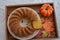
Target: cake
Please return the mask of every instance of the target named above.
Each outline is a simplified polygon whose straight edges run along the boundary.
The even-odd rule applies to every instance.
[[[21,7],[17,9],[16,9],[12,12],[10,17],[9,20],[9,25],[11,32],[15,35],[19,37],[26,37],[34,33],[35,31],[35,30],[32,25],[33,24],[30,25],[25,26],[27,27],[22,27],[19,23],[22,18],[26,18],[27,19],[32,23],[32,21],[37,20],[39,19],[37,13],[37,12],[30,8],[26,7]],[[22,22],[23,22],[23,21],[22,20]]]

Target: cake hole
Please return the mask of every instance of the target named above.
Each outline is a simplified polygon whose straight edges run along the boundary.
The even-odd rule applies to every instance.
[[[31,25],[31,21],[25,18],[22,18],[19,23],[21,26],[21,27],[25,27],[29,25]]]

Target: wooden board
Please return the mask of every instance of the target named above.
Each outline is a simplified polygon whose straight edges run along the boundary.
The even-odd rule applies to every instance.
[[[22,7],[29,7],[33,9],[37,12],[38,12],[40,7],[41,7],[42,4],[45,4],[43,3],[39,4],[30,4],[18,5],[10,5],[6,6],[6,16],[5,14],[6,18],[6,40],[19,40],[17,39],[16,39],[10,35],[9,31],[8,33],[7,24],[8,16],[9,16],[11,12],[17,8]],[[53,38],[58,38],[58,32],[56,23],[55,12],[53,12],[53,16],[52,16],[54,19],[54,23],[56,35],[57,36]],[[54,7],[53,3],[48,3],[53,6],[53,9]],[[41,18],[42,18],[42,17],[41,16]]]

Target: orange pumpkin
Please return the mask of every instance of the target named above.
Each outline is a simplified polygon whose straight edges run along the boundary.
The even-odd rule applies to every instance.
[[[44,16],[50,16],[53,12],[53,7],[49,4],[43,4],[41,8],[40,9],[40,13]]]

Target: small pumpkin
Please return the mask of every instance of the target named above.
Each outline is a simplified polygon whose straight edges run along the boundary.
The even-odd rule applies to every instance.
[[[40,9],[40,13],[44,16],[50,16],[53,12],[53,7],[49,4],[43,4],[41,8]]]
[[[46,31],[41,31],[43,32],[42,37],[44,38],[48,36],[46,35],[48,35]]]
[[[36,20],[32,22],[33,27],[34,29],[38,29],[42,28],[42,25],[41,20]]]

